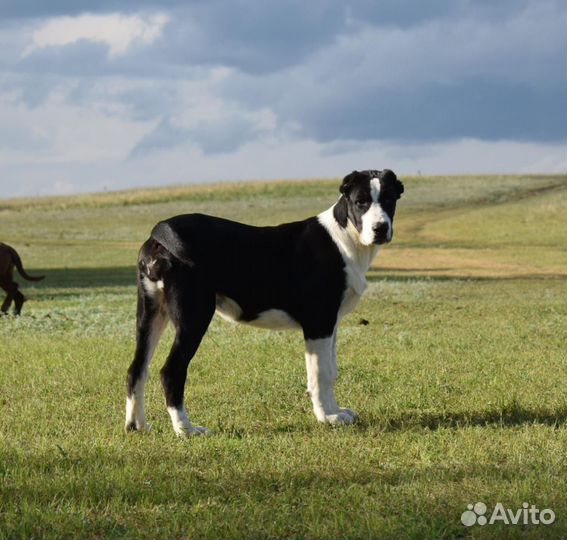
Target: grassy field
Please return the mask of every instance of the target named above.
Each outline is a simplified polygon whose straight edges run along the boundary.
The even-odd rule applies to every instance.
[[[125,374],[133,353],[135,304],[134,265],[138,247],[157,220],[179,213],[205,212],[263,225],[310,216],[332,205],[338,194],[338,180],[239,184],[171,188],[61,198],[0,200],[0,240],[17,247],[30,274],[46,273],[46,280],[36,285],[19,280],[28,299],[21,317],[0,317],[0,538],[565,538],[567,534],[566,446],[567,179],[561,176],[404,178],[406,193],[399,204],[393,244],[384,249],[369,274],[369,290],[356,311],[345,319],[339,333],[338,403],[356,409],[361,419],[355,426],[336,428],[316,424],[306,392],[302,335],[235,326],[215,319],[190,369],[186,400],[193,420],[214,430],[214,436],[181,440],[173,434],[157,374],[173,336],[168,329],[157,352],[147,388],[147,415],[154,428],[149,435],[124,434]],[[468,504],[481,501],[491,510],[497,502],[515,511],[525,502],[556,512],[554,525],[462,525],[460,519]]]

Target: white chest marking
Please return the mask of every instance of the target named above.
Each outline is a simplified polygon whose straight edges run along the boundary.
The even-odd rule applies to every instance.
[[[333,215],[333,207],[318,215],[319,221],[326,229],[337,246],[343,258],[345,264],[346,282],[346,288],[341,306],[339,310],[339,319],[355,308],[367,285],[365,275],[372,261],[378,253],[379,247],[375,244],[367,245],[363,244],[358,232],[351,222],[347,220],[347,226],[344,228],[339,225]]]
[[[348,287],[344,294],[339,310],[338,315],[338,320],[340,320],[349,313],[354,310],[361,298],[361,294],[356,293],[355,289]]]

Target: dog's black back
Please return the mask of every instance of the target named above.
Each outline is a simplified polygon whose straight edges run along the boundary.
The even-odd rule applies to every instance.
[[[155,253],[150,242],[142,258],[154,257],[158,265],[168,271],[170,267],[183,266],[187,280],[196,280],[205,289],[233,300],[243,309],[239,321],[246,322],[254,321],[262,313],[272,309],[283,310],[300,324],[310,338],[322,337],[328,331],[338,310],[345,286],[344,262],[336,246],[324,228],[316,218],[270,227],[255,227],[216,217],[199,214],[177,216],[161,222],[152,229],[151,239],[161,245],[167,252]],[[162,279],[166,276],[153,276],[153,280]]]

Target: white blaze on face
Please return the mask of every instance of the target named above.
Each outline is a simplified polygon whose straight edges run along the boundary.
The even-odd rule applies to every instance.
[[[372,202],[370,207],[362,217],[362,230],[360,234],[360,240],[363,245],[370,245],[374,243],[375,235],[375,228],[382,223],[388,223],[388,228],[387,239],[391,240],[392,230],[391,221],[388,215],[384,211],[379,203],[380,189],[380,180],[377,178],[372,178],[370,182],[370,189]]]

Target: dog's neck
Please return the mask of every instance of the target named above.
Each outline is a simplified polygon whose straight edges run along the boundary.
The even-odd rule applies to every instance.
[[[350,277],[351,285],[358,295],[362,293],[366,287],[366,280],[365,275],[369,268],[373,260],[379,252],[379,246],[374,244],[370,245],[365,245],[360,242],[360,237],[359,233],[349,219],[347,219],[347,226],[343,227],[338,223],[334,216],[333,210],[334,206],[317,216],[319,221],[326,229],[337,246],[345,262],[347,273]]]

